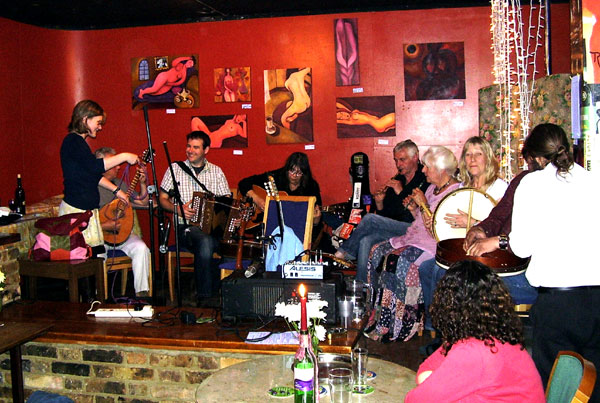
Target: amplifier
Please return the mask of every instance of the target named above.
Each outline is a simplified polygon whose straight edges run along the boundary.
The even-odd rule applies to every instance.
[[[245,277],[242,270],[234,272],[222,281],[222,297],[223,303],[222,316],[223,320],[233,320],[260,316],[266,319],[275,318],[275,304],[279,302],[292,303],[299,303],[297,289],[302,282],[306,287],[308,300],[320,299],[328,302],[328,306],[323,310],[327,313],[326,323],[335,325],[337,317],[337,298],[341,295],[343,280],[341,274],[326,280],[294,279],[281,279],[281,273],[273,272],[265,272],[263,276]]]

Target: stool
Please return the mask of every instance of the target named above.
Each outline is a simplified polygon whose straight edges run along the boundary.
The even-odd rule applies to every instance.
[[[105,287],[103,276],[103,259],[93,258],[95,259],[64,261],[35,261],[27,259],[19,259],[19,275],[28,277],[30,298],[34,299],[36,294],[37,277],[67,280],[69,284],[69,302],[79,302],[78,279],[95,276],[96,286],[97,290],[96,294],[96,298],[104,303]]]

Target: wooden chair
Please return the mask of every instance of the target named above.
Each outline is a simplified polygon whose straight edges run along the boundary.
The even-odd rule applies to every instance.
[[[174,275],[176,267],[176,245],[172,245],[168,247],[167,258],[167,273],[169,288],[169,293],[170,301],[174,301],[175,290],[174,283],[175,285]],[[194,271],[194,257],[193,253],[182,247],[180,249],[180,271]]]
[[[586,360],[578,353],[571,351],[560,351],[554,363],[546,390],[546,399],[548,403],[587,403],[595,386],[596,376],[596,370],[594,364]]]
[[[132,261],[123,251],[112,249],[107,249],[107,257],[104,261],[104,272],[105,294],[105,299],[108,300],[108,290],[109,286],[107,277],[109,271],[121,271],[121,295],[125,295],[126,289],[127,287],[128,271],[132,269]],[[148,283],[149,285],[149,295],[152,296],[152,291],[153,287],[152,280],[152,274],[149,273]]]

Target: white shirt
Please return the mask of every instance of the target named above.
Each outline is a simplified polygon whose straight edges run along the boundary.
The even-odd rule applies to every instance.
[[[600,230],[600,196],[597,189],[600,184],[598,177],[575,163],[565,178],[557,175],[557,169],[550,163],[542,170],[531,173],[524,177],[515,192],[510,239],[510,245],[513,252],[520,257],[532,257],[525,275],[531,285],[549,287],[571,287],[587,285],[600,285],[600,245],[596,231]]]
[[[487,188],[486,193],[493,198],[496,202],[496,203],[500,201],[502,198],[505,192],[508,187],[508,183],[502,179],[498,178]]]

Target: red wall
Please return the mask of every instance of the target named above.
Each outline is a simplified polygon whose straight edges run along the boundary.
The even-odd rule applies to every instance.
[[[12,195],[15,174],[22,171],[29,204],[62,192],[62,177],[58,153],[74,104],[85,97],[98,101],[108,113],[107,124],[96,140],[90,140],[92,149],[109,144],[119,151],[141,152],[147,145],[143,112],[130,110],[130,61],[131,57],[191,53],[199,55],[200,87],[200,109],[178,110],[173,116],[162,110],[150,110],[149,117],[153,145],[157,152],[157,173],[159,182],[167,166],[161,142],[167,141],[172,159],[184,159],[185,134],[189,131],[190,117],[194,115],[216,115],[241,113],[241,104],[214,104],[212,71],[215,67],[250,66],[253,96],[252,109],[248,111],[249,145],[242,156],[232,156],[232,149],[210,149],[209,160],[223,167],[232,188],[244,176],[280,166],[291,152],[304,150],[304,144],[267,146],[263,129],[264,113],[262,90],[264,69],[310,66],[313,70],[314,150],[307,150],[315,176],[321,185],[325,205],[346,200],[350,194],[348,170],[350,156],[357,151],[365,151],[371,158],[371,185],[374,190],[394,173],[391,148],[399,141],[411,137],[418,145],[445,144],[458,152],[465,139],[478,133],[477,89],[493,83],[489,7],[471,8],[326,15],[189,24],[93,31],[61,31],[44,29],[0,19],[1,73],[5,79],[0,89],[0,139],[3,151],[0,163],[0,199],[3,206]],[[397,138],[387,138],[389,145],[379,145],[377,139],[337,139],[335,118],[335,97],[352,95],[352,87],[335,87],[334,67],[333,18],[358,18],[361,84],[365,96],[396,95]],[[459,104],[452,100],[404,102],[402,45],[411,42],[464,42],[467,98]],[[552,5],[553,73],[569,73],[569,27],[568,4]]]

